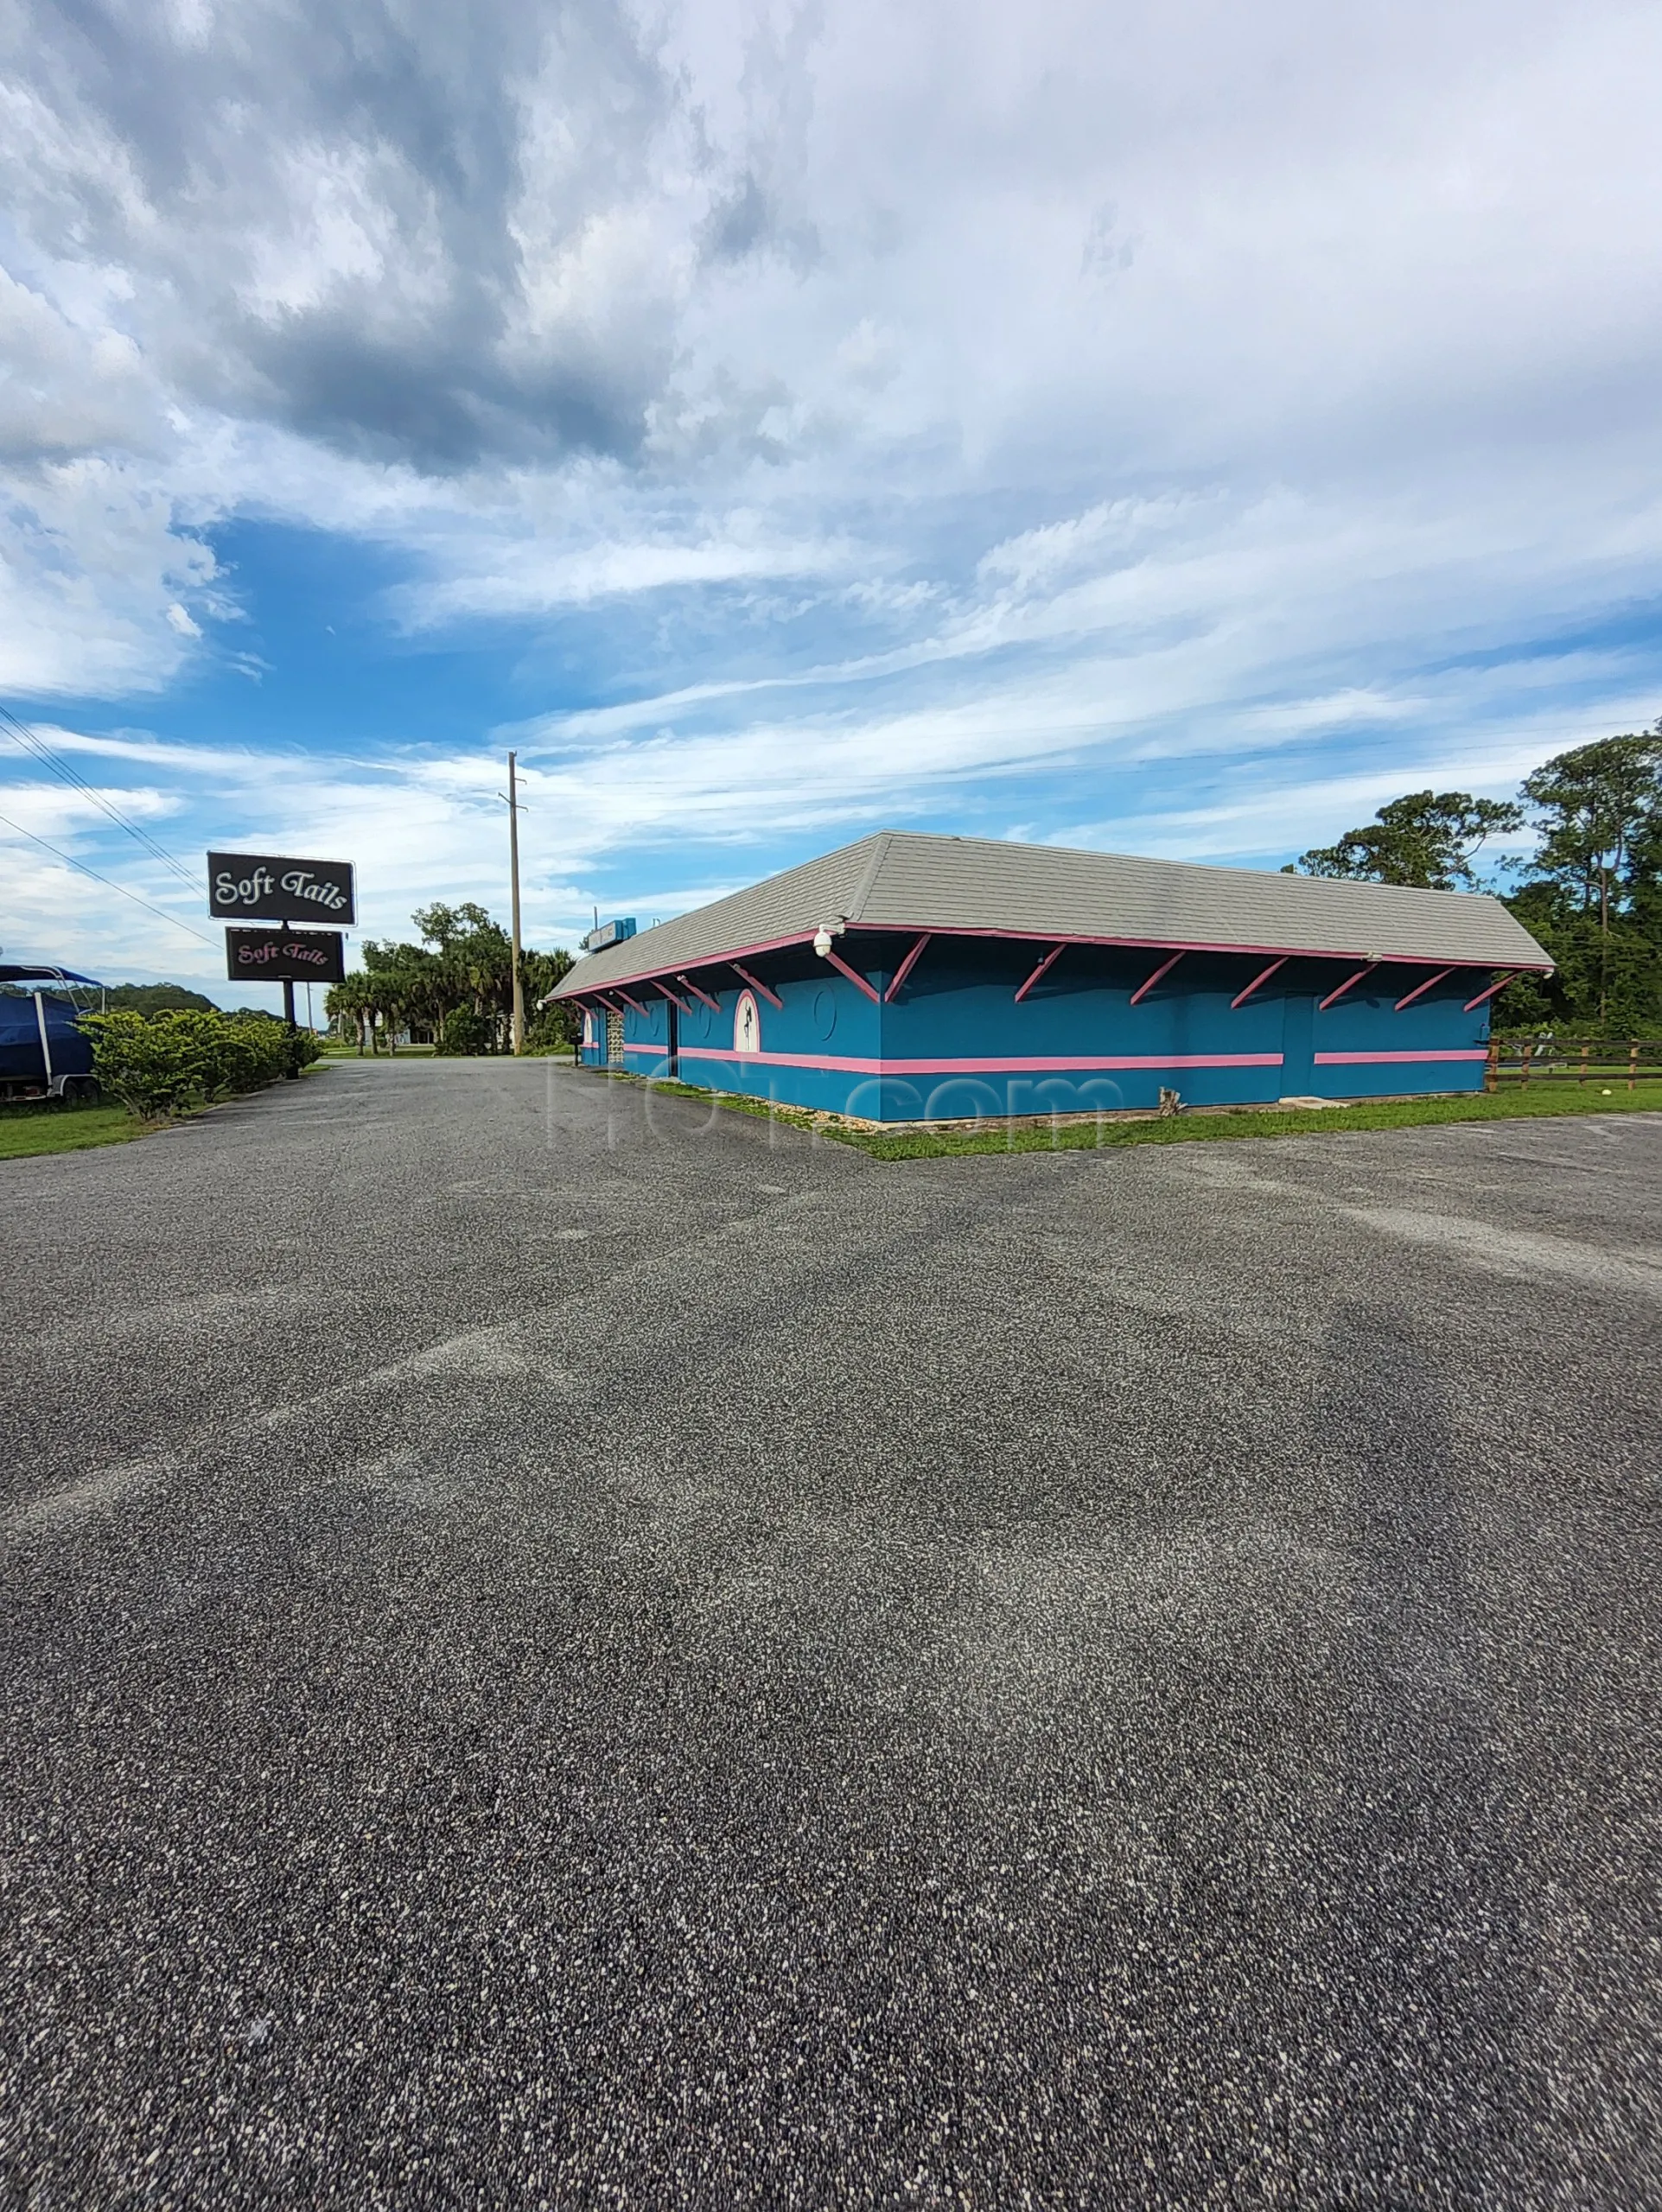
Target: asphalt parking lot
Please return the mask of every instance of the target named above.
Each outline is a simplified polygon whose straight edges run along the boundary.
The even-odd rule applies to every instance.
[[[147,1141],[0,1168],[5,1402],[0,2196],[22,2207],[986,2206],[1639,2207],[1662,2203],[1658,1538],[1662,1538],[1662,1117],[1502,1123],[1337,1137],[897,1164],[540,1063],[348,1063]]]

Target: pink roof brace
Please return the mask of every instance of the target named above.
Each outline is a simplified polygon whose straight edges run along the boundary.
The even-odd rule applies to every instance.
[[[1353,973],[1334,990],[1318,1002],[1317,1011],[1325,1010],[1344,996],[1359,982],[1370,973],[1372,966],[1379,963],[1368,963]]]
[[[1185,950],[1178,950],[1154,970],[1130,996],[1129,1005],[1134,1007],[1156,986],[1177,964],[1185,956]]]
[[[1479,994],[1466,1002],[1462,1008],[1463,1013],[1474,1011],[1501,991],[1520,974],[1527,971],[1513,969],[1508,971]]]
[[[1272,962],[1258,975],[1231,1002],[1231,1010],[1238,1008],[1254,995],[1280,968],[1285,965],[1289,955],[1284,955]]]
[[[721,1009],[720,1002],[691,981],[684,972],[677,975],[676,981],[693,996],[701,1001],[710,1011],[719,1013]]]
[[[1014,995],[1014,1002],[1020,1004],[1067,948],[1067,940],[1054,944],[1052,949],[1041,961]]]
[[[878,993],[866,978],[839,956],[833,946],[824,956],[829,963],[855,984],[873,1003],[881,1004],[882,1001]]]
[[[748,986],[767,1000],[777,1010],[783,1010],[783,1001],[766,984],[737,962],[727,963]]]
[[[920,936],[905,957],[892,979],[884,995],[883,1003],[892,1003],[907,978],[918,959],[931,940],[931,933],[927,932]]]
[[[1400,1012],[1456,971],[1455,966],[1450,965],[1430,976],[1396,1002],[1395,1010]]]

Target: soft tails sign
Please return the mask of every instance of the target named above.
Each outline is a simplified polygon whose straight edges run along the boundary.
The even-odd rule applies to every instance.
[[[275,927],[233,928],[226,928],[226,972],[230,980],[339,983],[344,980],[343,938],[338,932]]]
[[[207,855],[210,913],[220,920],[258,919],[315,923],[345,927],[355,922],[353,870],[351,862],[210,852]]]

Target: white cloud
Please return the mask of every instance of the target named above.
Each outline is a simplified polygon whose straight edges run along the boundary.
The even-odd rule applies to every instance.
[[[130,461],[89,455],[38,463],[0,487],[10,526],[0,548],[0,688],[14,692],[122,695],[158,690],[185,664],[187,641],[171,613],[181,591],[207,592],[217,573],[215,557],[205,543],[179,527],[174,504],[150,472]]]
[[[699,543],[616,542],[564,551],[537,544],[524,548],[521,559],[453,574],[394,594],[392,603],[416,626],[435,626],[469,616],[512,617],[608,598],[675,589],[821,575],[850,565],[850,551],[825,544],[768,543],[764,537],[748,543],[729,536]]]
[[[909,9],[697,0],[663,22],[603,0],[559,11],[256,0],[229,12],[195,0],[104,18],[101,54],[41,3],[10,10],[0,162],[12,225],[0,245],[0,685],[36,696],[153,697],[216,652],[235,605],[203,533],[232,515],[283,519],[395,548],[411,575],[384,605],[411,640],[476,645],[582,618],[600,704],[528,720],[530,769],[561,829],[546,925],[575,918],[583,873],[672,836],[734,849],[970,805],[1025,777],[1022,824],[1266,854],[1334,830],[1325,815],[1407,773],[1481,779],[1554,731],[1650,719],[1646,649],[1575,642],[1662,589],[1662,446],[1651,391],[1662,308],[1661,150],[1648,113],[1662,24],[1613,0],[1335,11],[1298,0],[1160,10],[932,0]],[[175,747],[124,728],[65,740],[141,774],[201,831],[240,822],[324,843],[344,815],[386,890],[376,929],[404,926],[397,902],[494,881],[498,828],[488,733],[465,731],[449,760],[418,757],[384,731],[357,763]]]

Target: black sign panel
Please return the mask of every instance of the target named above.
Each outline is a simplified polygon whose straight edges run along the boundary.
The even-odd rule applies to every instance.
[[[343,938],[336,931],[270,928],[229,928],[226,931],[227,976],[233,981],[309,981],[328,983],[341,982],[344,978]]]
[[[347,926],[355,922],[353,871],[350,862],[303,860],[292,857],[209,852],[207,855],[210,913],[220,919],[271,919]]]

